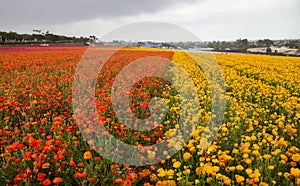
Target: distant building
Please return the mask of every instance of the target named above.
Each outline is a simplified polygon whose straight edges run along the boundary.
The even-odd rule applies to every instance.
[[[285,47],[279,47],[274,46],[270,47],[272,53],[282,54],[287,55],[294,55],[299,56],[300,54],[298,49],[293,49]],[[252,53],[263,53],[261,54],[267,53],[267,51],[268,47],[261,47],[257,48],[251,48],[247,49],[247,52]]]

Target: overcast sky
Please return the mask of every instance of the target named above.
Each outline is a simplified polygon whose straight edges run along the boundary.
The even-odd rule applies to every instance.
[[[53,33],[71,36],[84,36],[95,35],[100,38],[107,33],[119,27],[132,23],[143,21],[161,21],[171,23],[184,28],[192,32],[202,41],[223,40],[235,40],[239,38],[247,38],[251,40],[267,38],[274,39],[291,39],[300,38],[300,1],[298,0],[88,0],[86,1],[80,0],[0,0],[0,31],[14,31],[22,33],[32,33],[32,29],[39,29]],[[146,32],[146,29],[140,32]]]

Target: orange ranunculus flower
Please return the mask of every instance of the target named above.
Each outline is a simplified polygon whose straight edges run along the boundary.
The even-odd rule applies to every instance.
[[[51,185],[51,183],[50,179],[47,179],[43,181],[42,184],[43,186],[47,186]]]
[[[31,158],[32,152],[28,151],[27,150],[24,154],[24,160],[29,161]]]
[[[70,166],[74,166],[75,165],[75,161],[72,159],[71,159],[69,164]]]
[[[126,179],[124,183],[123,182],[123,186],[131,186],[132,185],[132,181],[130,179]]]
[[[42,169],[46,169],[50,167],[50,164],[49,163],[45,163],[42,165]]]
[[[96,177],[90,177],[86,179],[90,182],[93,182],[94,181]]]
[[[92,153],[90,151],[86,151],[83,156],[84,158],[84,159],[88,160],[92,158]]]
[[[158,181],[155,186],[162,186],[164,184],[160,181]]]
[[[116,179],[115,182],[117,184],[122,184],[123,182],[123,180],[121,179]]]
[[[23,174],[18,174],[14,179],[15,184],[16,183],[22,180],[23,180],[24,176]]]
[[[62,182],[64,180],[60,177],[55,177],[57,178],[54,178],[53,182],[54,184],[58,184]]]
[[[46,175],[45,173],[38,173],[37,178],[38,181],[43,181],[45,179]]]
[[[74,175],[75,178],[81,178],[81,173],[80,172],[76,172]]]
[[[199,175],[201,174],[202,168],[198,167],[196,169],[196,174]]]
[[[76,172],[74,175],[75,178],[83,178],[87,176],[87,173],[85,172],[79,173],[81,172]]]

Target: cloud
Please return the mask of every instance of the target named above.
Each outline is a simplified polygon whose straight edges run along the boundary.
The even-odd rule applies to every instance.
[[[239,38],[247,38],[252,40],[268,38],[273,39],[293,39],[300,38],[300,25],[296,23],[300,20],[300,11],[298,10],[300,6],[300,0],[287,0],[283,2],[282,0],[254,0],[250,1],[246,0],[232,0],[228,1],[220,0],[211,0],[209,1],[199,1],[193,5],[175,9],[166,9],[151,15],[148,14],[148,17],[154,17],[156,21],[167,21],[181,26],[188,29],[197,35],[202,40],[235,40]],[[138,20],[147,19],[147,15],[143,15],[143,18]]]
[[[39,0],[4,0],[0,7],[0,30],[11,30],[24,33],[29,33],[34,29],[48,30],[53,33],[74,36],[85,36],[94,35],[101,37],[112,30],[128,24],[146,21],[158,21],[167,22],[178,25],[191,31],[202,40],[235,40],[239,38],[258,39],[270,38],[271,39],[291,39],[300,38],[300,25],[298,24],[300,17],[300,0],[229,0],[159,0],[148,1],[144,0],[98,0],[82,1],[74,0],[55,0],[51,1]],[[148,29],[144,27],[140,32],[147,32]],[[170,36],[177,34],[171,30]],[[136,33],[137,38],[141,36]]]
[[[115,40],[119,40],[146,41],[200,41],[198,37],[191,32],[177,25],[171,24],[166,22],[148,21],[144,21],[146,22],[141,22],[129,24],[113,30],[109,32],[99,39],[109,41]]]
[[[109,19],[114,17],[129,16],[133,16],[142,13],[154,13],[181,3],[192,3],[196,0],[150,0],[152,1],[144,0],[89,0],[85,1],[81,0],[13,0],[5,0],[1,2],[0,11],[0,21],[2,25],[14,25],[19,24],[23,25],[30,24],[42,24],[46,25],[53,24],[60,24],[85,20],[96,19],[96,18]]]

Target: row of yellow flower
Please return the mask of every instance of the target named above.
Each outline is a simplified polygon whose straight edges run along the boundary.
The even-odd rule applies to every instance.
[[[276,57],[256,55],[216,54],[215,57],[221,67],[226,86],[226,95],[228,102],[227,110],[224,114],[224,121],[220,128],[209,129],[205,127],[210,117],[210,88],[203,72],[196,63],[207,60],[207,54],[197,53],[191,53],[190,56],[182,52],[175,52],[173,60],[188,72],[198,91],[201,105],[200,122],[192,137],[181,151],[171,159],[173,167],[168,161],[162,161],[160,166],[164,167],[157,170],[157,185],[163,185],[169,180],[175,180],[177,185],[200,185],[204,184],[247,185],[288,185],[293,184],[300,185],[300,140],[299,133],[300,107],[299,86],[300,74],[296,72],[300,71],[300,59],[291,57]],[[215,130],[219,131],[212,144],[210,144],[207,150],[203,151],[201,147],[209,137],[201,134],[211,132],[208,130]],[[168,136],[175,132],[167,132]],[[210,60],[214,60],[210,55]]]

